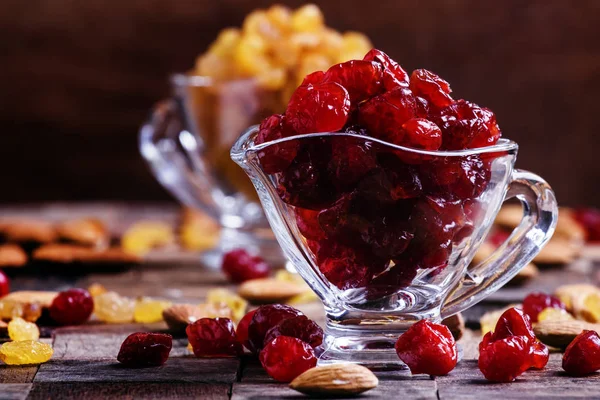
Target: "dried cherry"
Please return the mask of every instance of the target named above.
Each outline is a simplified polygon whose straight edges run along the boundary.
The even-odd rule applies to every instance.
[[[286,123],[289,124],[296,134],[304,134],[320,132],[336,132],[343,128],[347,121],[350,109],[350,98],[346,89],[337,83],[332,82],[328,83],[316,83],[298,87],[289,101],[287,109],[285,113]]]
[[[594,242],[600,241],[600,210],[593,208],[578,208],[574,210],[573,217],[583,226],[586,232],[587,240]]]
[[[416,95],[422,97],[427,100],[429,104],[433,104],[436,108],[443,108],[453,103],[453,98],[449,95],[451,91],[449,84],[437,75],[425,69],[417,69],[411,74],[409,87]]]
[[[260,353],[259,359],[263,367],[269,375],[274,379],[281,382],[290,382],[305,371],[316,366],[317,359],[311,346],[297,338],[285,336],[278,336],[266,345]]]
[[[402,145],[405,133],[402,128],[403,124],[416,116],[417,107],[415,97],[409,89],[403,87],[399,87],[372,98],[360,104],[358,111],[358,120],[360,124],[366,128],[371,136],[398,145]]]
[[[51,319],[59,325],[78,325],[87,321],[94,310],[94,302],[92,297],[87,290],[77,288],[61,292],[55,297],[50,307],[49,312]]]
[[[313,240],[321,240],[325,238],[325,233],[320,226],[318,219],[319,211],[315,211],[296,207],[295,210],[296,220],[297,226],[301,234],[308,239]]]
[[[334,82],[339,84],[347,90],[349,94],[351,103],[353,106],[381,92],[382,88],[382,66],[376,62],[365,60],[353,60],[331,66],[324,75],[323,82]]]
[[[447,150],[453,150],[482,147],[496,144],[501,135],[494,113],[489,109],[480,107],[473,103],[463,100],[458,101],[441,110],[433,119],[442,130],[443,134],[442,149]]]
[[[259,160],[264,171],[269,174],[281,172],[287,168],[296,156],[298,148],[298,142],[293,140],[277,144],[270,145],[258,151]],[[260,125],[258,134],[254,142],[258,145],[284,138],[293,134],[293,132],[285,132],[284,116],[275,114],[263,120]]]
[[[532,322],[537,322],[539,313],[546,308],[553,308],[566,309],[565,305],[556,297],[554,296],[539,292],[534,292],[526,296],[523,302],[523,309],[524,313],[528,315]]]
[[[435,123],[423,118],[414,118],[405,122],[402,127],[405,133],[403,141],[400,144],[407,147],[426,150],[438,150],[442,143],[442,133],[439,127]]]
[[[2,297],[6,295],[10,292],[10,288],[9,279],[6,275],[1,269],[0,272],[0,297]]]
[[[122,344],[118,354],[117,359],[120,363],[128,367],[144,367],[161,366],[167,361],[172,347],[172,336],[168,334],[137,332],[128,336]]]
[[[531,340],[526,336],[518,336],[512,335],[501,339],[495,340],[491,339],[492,333],[488,332],[479,346],[479,357],[478,364],[479,368],[487,380],[498,382],[509,382],[513,381],[524,372],[531,367],[532,361],[532,349]]]
[[[263,347],[265,336],[270,329],[280,323],[282,320],[298,316],[303,315],[300,311],[290,306],[279,304],[272,304],[262,306],[257,309],[248,326],[248,341],[252,351],[259,352]]]
[[[249,350],[254,351],[248,339],[248,331],[249,325],[256,311],[257,310],[252,310],[247,313],[239,322],[237,326],[236,333],[237,340]]]
[[[318,324],[304,315],[300,315],[282,320],[276,325],[271,328],[266,334],[264,342],[265,346],[279,336],[295,337],[307,343],[314,348],[315,348],[321,345],[323,340],[323,331]]]
[[[373,61],[380,64],[383,68],[382,81],[386,90],[391,90],[397,87],[402,86],[407,87],[409,83],[409,77],[405,70],[385,53],[377,49],[372,49],[365,55],[364,60]]]
[[[562,367],[569,375],[578,376],[588,375],[596,371],[600,370],[600,336],[596,331],[585,330],[573,340],[566,349],[562,361]]]
[[[198,357],[229,357],[241,355],[243,351],[242,345],[237,338],[232,321],[227,318],[202,318],[187,326],[186,332],[189,342],[193,349],[194,354]]]
[[[259,256],[253,256],[243,249],[235,249],[228,252],[223,256],[222,267],[223,271],[232,282],[243,282],[247,280],[254,279],[263,278],[269,275],[270,269],[269,265]]]
[[[455,341],[449,329],[445,325],[435,324],[427,320],[421,320],[413,325],[403,334],[399,338],[395,345],[395,349],[400,359],[409,366],[412,374],[418,374],[423,373],[436,376],[446,375],[455,368],[458,360],[456,345]]]

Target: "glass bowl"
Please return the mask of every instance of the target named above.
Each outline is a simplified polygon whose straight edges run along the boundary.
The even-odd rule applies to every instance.
[[[258,128],[254,126],[247,130],[232,147],[231,156],[251,178],[275,235],[287,257],[324,303],[327,318],[324,351],[319,358],[319,363],[354,362],[374,367],[397,367],[402,365],[393,348],[398,336],[416,321],[425,318],[437,322],[471,306],[502,286],[535,256],[552,235],[557,219],[557,206],[554,193],[544,180],[531,173],[514,169],[518,145],[502,138],[496,146],[460,151],[423,151],[396,146],[374,138],[352,133],[325,133],[301,135],[255,145]],[[511,236],[488,260],[473,268],[466,269],[487,234],[503,201],[516,196],[523,203],[525,212],[521,223]],[[262,166],[269,156],[295,154],[280,172],[267,174]]]
[[[183,74],[176,74],[171,77],[173,95],[170,99],[160,102],[154,109],[149,119],[141,128],[139,136],[140,151],[159,182],[183,204],[201,210],[219,222],[223,228],[218,249],[204,254],[204,261],[211,266],[220,266],[220,255],[234,247],[244,247],[258,253],[272,263],[282,264],[285,260],[265,218],[257,196],[248,177],[231,159],[229,154],[231,146],[247,126],[260,122],[265,117],[283,110],[282,91],[264,90],[252,79],[217,83],[208,77]]]

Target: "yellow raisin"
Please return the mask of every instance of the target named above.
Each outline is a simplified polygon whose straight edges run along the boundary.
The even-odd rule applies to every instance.
[[[108,291],[102,284],[96,283],[92,283],[87,289],[91,296],[94,297],[104,293],[109,292]]]
[[[94,297],[94,312],[97,318],[101,321],[111,323],[125,323],[133,321],[134,315],[135,301],[132,299],[127,297],[121,296],[115,292],[108,292]]]
[[[275,279],[285,282],[289,282],[306,287],[306,291],[289,299],[287,303],[292,305],[295,304],[303,304],[312,302],[318,300],[318,297],[306,283],[299,274],[290,272],[282,269],[276,272]]]
[[[218,288],[209,290],[207,294],[207,303],[216,305],[220,304],[224,304],[231,309],[232,319],[237,322],[245,315],[248,304],[247,301],[242,298],[236,294],[226,289]]]
[[[243,37],[236,49],[234,56],[236,67],[242,76],[254,76],[264,70],[271,68],[270,62],[266,54],[267,48],[265,40],[259,34],[248,34]]]
[[[24,341],[14,341],[4,343],[0,348],[0,360],[9,365],[37,365],[48,361],[53,356],[53,350],[51,346],[47,344],[31,340],[26,340]]]
[[[557,321],[570,320],[574,320],[574,317],[570,313],[565,310],[559,308],[549,307],[542,310],[538,315],[538,322],[549,320]]]
[[[8,333],[11,340],[16,341],[22,341],[27,340],[36,341],[39,339],[40,333],[38,326],[34,323],[25,321],[24,319],[18,317],[11,320],[8,324]]]
[[[269,90],[276,90],[280,89],[285,85],[287,78],[285,69],[281,68],[273,68],[267,70],[261,71],[257,76],[257,80],[259,84],[262,87]]]
[[[220,228],[218,224],[208,216],[201,214],[194,214],[195,217],[183,223],[180,232],[180,240],[183,247],[188,250],[197,251],[203,251],[213,248],[218,244],[219,238]]]
[[[220,57],[231,57],[236,48],[240,41],[241,37],[241,33],[239,29],[233,28],[228,28],[221,31],[214,43],[209,47],[209,52],[216,55]]]
[[[313,4],[307,4],[293,11],[291,18],[291,24],[294,31],[299,32],[314,32],[323,28],[324,24],[324,17],[319,7]]]
[[[0,319],[5,320],[10,320],[17,317],[20,317],[30,322],[35,322],[41,316],[42,312],[42,308],[40,304],[36,303],[24,303],[7,299],[3,299],[5,300],[0,300]]]
[[[291,28],[291,20],[292,15],[291,10],[287,7],[277,4],[270,7],[266,12],[266,14],[270,22],[278,28],[280,32],[287,33]]]
[[[140,255],[144,255],[154,248],[164,246],[174,242],[174,235],[172,227],[167,223],[155,221],[142,221],[131,225],[124,234],[121,240],[121,245],[124,251],[133,254]]]
[[[584,304],[584,308],[581,313],[584,318],[585,319],[590,322],[600,322],[600,293],[592,292],[587,295],[583,303]]]
[[[362,59],[367,52],[372,49],[373,46],[368,37],[361,33],[352,31],[343,33],[342,42],[342,48],[338,54],[338,58],[334,62],[339,63],[355,59]]]
[[[144,297],[137,299],[134,310],[134,321],[138,323],[152,323],[159,322],[163,320],[162,314],[164,310],[172,305],[172,302]]]

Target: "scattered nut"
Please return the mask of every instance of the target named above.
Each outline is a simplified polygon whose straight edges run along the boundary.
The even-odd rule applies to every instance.
[[[49,308],[58,292],[32,291],[17,291],[8,294],[0,299],[0,320],[10,320],[16,317],[20,317],[30,322],[35,322],[41,315],[44,308]]]
[[[108,246],[109,242],[109,236],[107,228],[102,221],[91,218],[62,222],[56,226],[57,234],[61,240],[77,244],[100,248]]]
[[[541,342],[547,345],[560,348],[566,347],[578,335],[584,330],[593,330],[600,333],[600,324],[595,324],[583,321],[575,320],[546,320],[536,323],[533,328],[536,336]]]
[[[447,326],[451,332],[455,340],[459,340],[463,336],[465,329],[465,322],[463,317],[461,313],[459,313],[452,316],[446,318],[442,320],[442,324]]]
[[[24,266],[27,262],[27,256],[24,250],[19,246],[15,244],[5,244],[0,246],[0,267],[20,267]]]
[[[47,262],[68,264],[69,263],[108,264],[131,264],[139,262],[140,258],[136,255],[128,253],[117,247],[113,247],[102,250],[82,246],[67,244],[48,244],[35,250],[32,256],[34,260]]]
[[[365,392],[378,386],[378,378],[367,368],[356,364],[347,363],[343,364],[334,364],[312,368],[306,371],[294,379],[290,384],[290,388],[308,395],[342,396],[347,395],[355,395]]]
[[[263,278],[257,279],[249,280],[241,284],[238,290],[238,294],[243,298],[253,303],[271,303],[284,302],[293,297],[302,294],[306,290],[304,286],[271,278]]]
[[[594,285],[585,283],[575,284],[563,285],[557,288],[554,293],[565,305],[567,309],[573,312],[573,314],[577,316],[577,314],[574,308],[576,302],[578,307],[580,307],[583,299],[588,293],[592,293],[600,291],[600,289]]]
[[[181,332],[185,332],[186,326],[201,318],[215,318],[217,317],[232,318],[232,313],[230,308],[223,304],[202,304],[198,305],[186,304],[176,304],[164,310],[162,314],[164,320],[172,331]]]
[[[57,237],[56,231],[51,223],[43,221],[29,220],[18,220],[13,221],[7,221],[3,225],[3,235],[7,241],[21,243],[35,243],[39,244],[44,243],[49,243],[55,241]]]
[[[188,250],[195,251],[203,251],[215,247],[219,241],[220,228],[219,224],[207,215],[199,212],[190,208],[184,208],[182,214],[182,223],[180,229],[180,240],[183,247]]]
[[[538,264],[567,264],[573,262],[578,257],[581,252],[582,246],[571,241],[560,238],[552,238],[541,250],[535,257],[533,261]]]

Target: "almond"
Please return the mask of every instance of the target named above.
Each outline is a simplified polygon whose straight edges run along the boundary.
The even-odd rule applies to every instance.
[[[448,327],[453,336],[455,340],[459,340],[463,336],[465,329],[465,322],[463,317],[461,313],[459,313],[452,316],[446,318],[442,320],[442,324]]]
[[[162,311],[163,318],[171,330],[180,332],[184,332],[187,326],[192,323],[201,318],[215,318],[217,317],[232,318],[232,314],[231,309],[224,304],[202,304],[198,305],[188,304],[175,304]]]
[[[58,294],[58,292],[48,291],[16,291],[12,292],[1,298],[2,301],[11,301],[19,303],[34,303],[38,304],[44,308],[49,308],[52,303],[54,299]]]
[[[68,221],[58,224],[56,229],[59,238],[65,241],[78,244],[100,248],[103,248],[107,246],[110,238],[106,227],[102,221],[91,218],[87,218],[85,219],[81,219]]]
[[[599,292],[600,290],[599,288],[592,284],[584,283],[576,284],[563,285],[557,288],[554,293],[565,305],[567,309],[572,311],[575,315],[574,303],[578,303],[577,306],[579,306],[579,299],[590,293]]]
[[[547,345],[555,347],[563,348],[569,345],[572,340],[584,330],[593,330],[600,333],[600,324],[595,324],[583,321],[575,320],[547,320],[536,323],[533,328],[536,336],[540,341]]]
[[[24,266],[27,262],[27,255],[23,249],[19,246],[15,244],[5,244],[0,246],[0,267],[20,267]]]
[[[356,364],[347,363],[343,364],[334,364],[312,368],[306,371],[294,379],[290,384],[290,388],[308,395],[326,395],[334,396],[355,395],[365,392],[378,386],[378,378],[367,368]]]
[[[581,252],[582,246],[572,241],[557,237],[553,237],[541,250],[534,258],[533,262],[540,264],[568,264],[575,260]]]
[[[20,317],[30,322],[34,322],[41,316],[43,308],[49,308],[58,292],[28,291],[16,291],[8,294],[0,299],[0,320],[10,320],[16,317]]]
[[[257,279],[249,280],[241,284],[238,290],[238,294],[243,298],[253,303],[276,303],[283,302],[306,291],[305,287],[292,282],[283,281],[272,278],[263,278]]]

